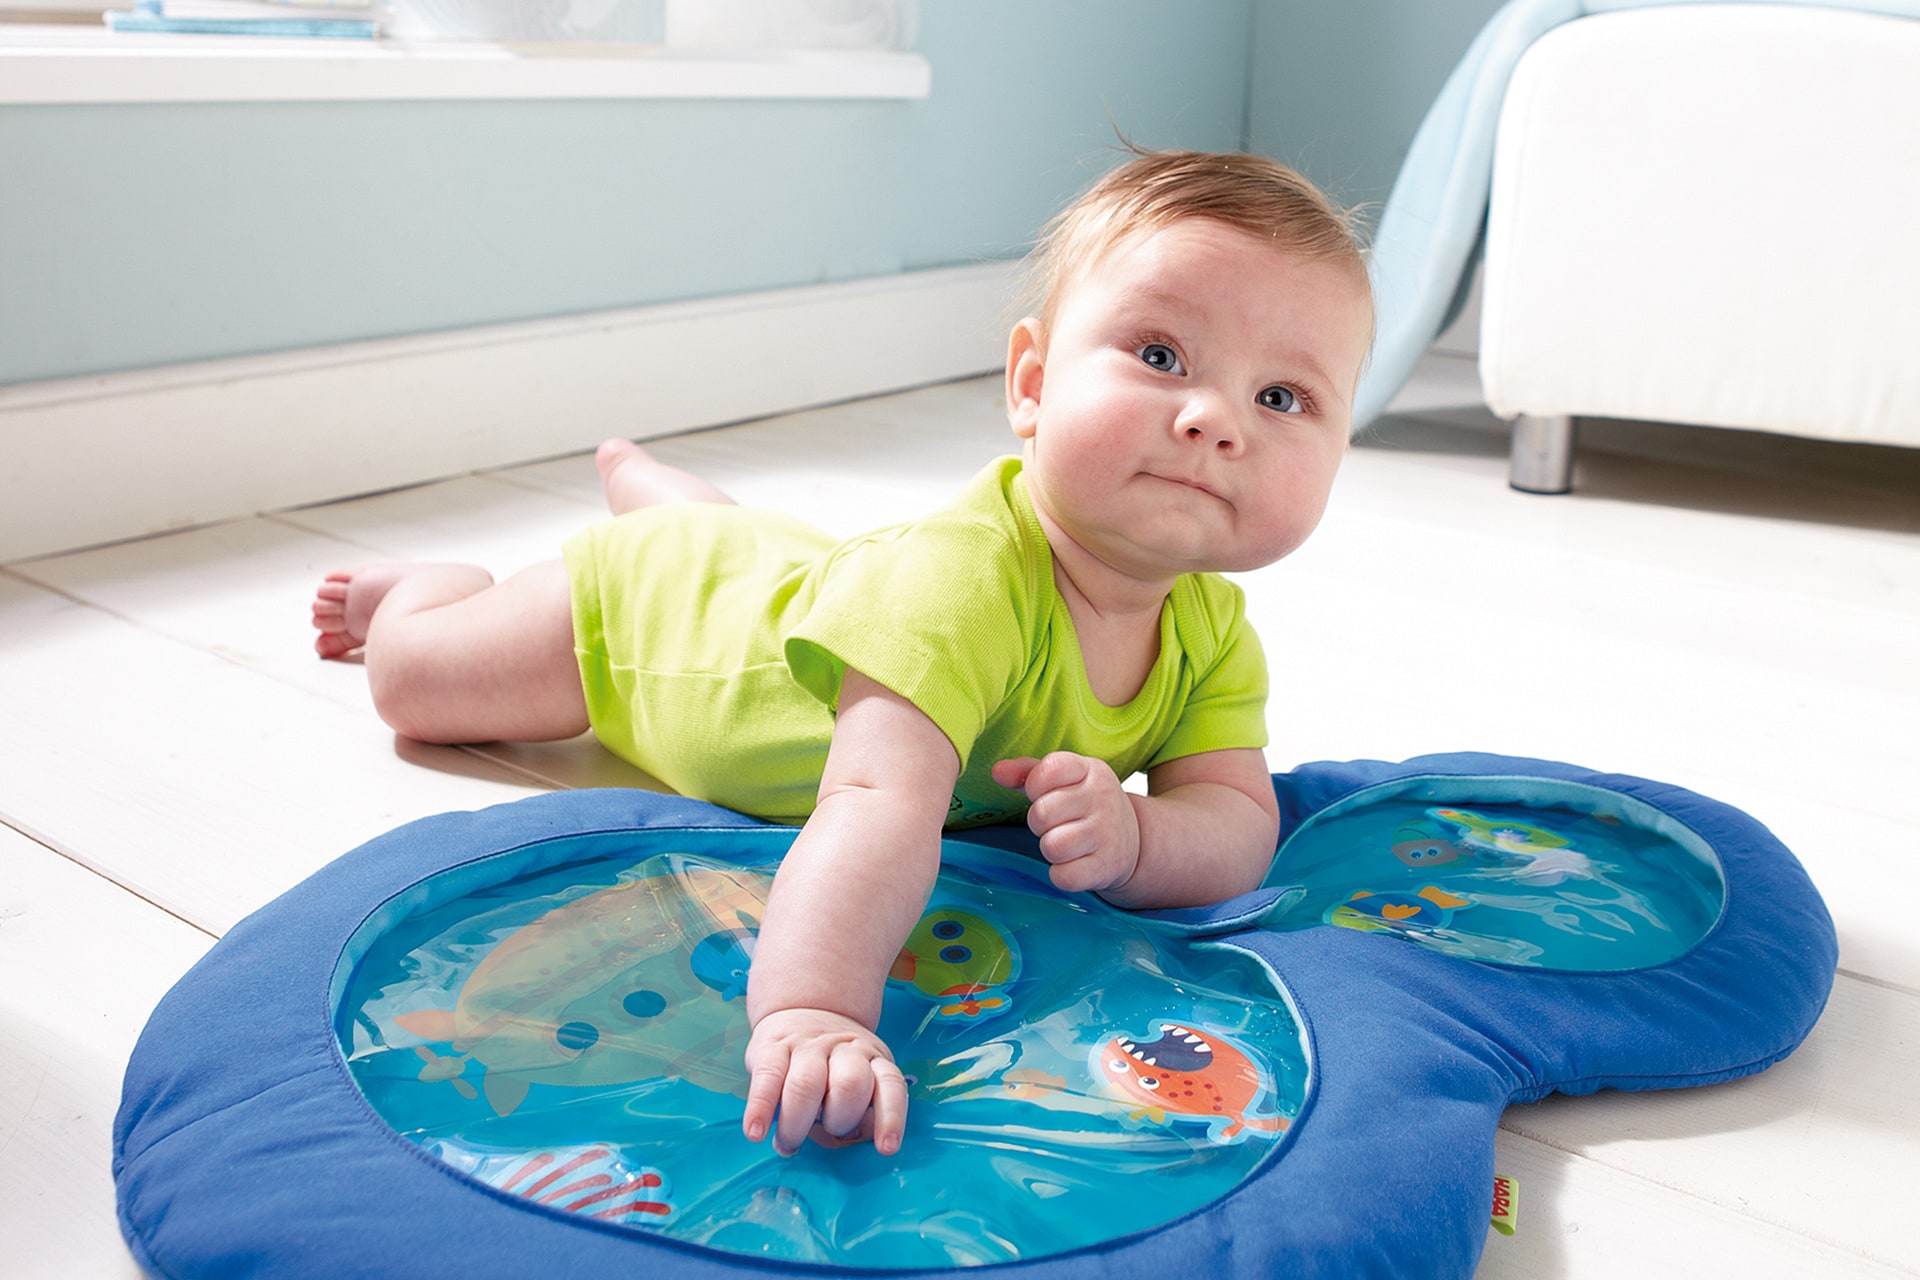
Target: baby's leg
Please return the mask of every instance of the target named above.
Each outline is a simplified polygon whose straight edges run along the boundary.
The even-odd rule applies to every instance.
[[[371,565],[327,577],[313,603],[317,650],[325,657],[338,657],[363,646],[369,682],[378,713],[399,733],[422,741],[448,743],[506,740],[533,741],[572,737],[589,728],[573,646],[570,587],[563,563],[556,560],[534,566],[496,585],[487,571],[471,565]]]
[[[691,502],[734,504],[728,494],[693,474],[660,462],[635,443],[622,439],[609,439],[596,451],[596,466],[600,474],[609,508],[616,515],[647,506]]]

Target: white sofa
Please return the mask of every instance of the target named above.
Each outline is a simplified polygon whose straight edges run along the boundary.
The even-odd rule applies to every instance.
[[[1513,487],[1547,493],[1570,488],[1576,416],[1663,421],[1920,447],[1920,21],[1835,8],[1710,3],[1631,9],[1569,21],[1536,40],[1516,65],[1499,117],[1486,230],[1479,367],[1488,406],[1514,422]]]

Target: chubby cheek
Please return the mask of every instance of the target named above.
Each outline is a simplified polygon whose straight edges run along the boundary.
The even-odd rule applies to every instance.
[[[1048,428],[1083,450],[1102,443],[1112,443],[1140,425],[1148,410],[1141,393],[1127,388],[1115,379],[1086,376],[1063,381],[1068,385],[1051,388],[1057,392],[1052,414],[1046,415]]]
[[[1344,453],[1344,448],[1305,451],[1280,470],[1276,480],[1268,486],[1269,501],[1262,506],[1257,522],[1262,530],[1259,539],[1269,563],[1291,553],[1307,540],[1319,523],[1327,507],[1333,482]]]
[[[1043,414],[1037,440],[1032,442],[1059,474],[1057,478],[1068,483],[1107,476],[1137,463],[1140,444],[1137,438],[1141,407],[1130,397],[1095,384],[1081,388],[1081,395],[1059,397],[1055,404],[1072,406]]]

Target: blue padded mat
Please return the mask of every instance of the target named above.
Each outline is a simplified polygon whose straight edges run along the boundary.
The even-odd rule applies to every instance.
[[[912,1081],[909,1133],[899,1155],[810,1149],[785,1162],[739,1136],[744,979],[767,880],[793,833],[695,802],[631,791],[567,792],[411,824],[351,852],[235,927],[160,1004],[132,1058],[114,1140],[121,1223],[138,1260],[155,1275],[652,1274],[709,1277],[794,1273],[930,1274],[986,1264],[1008,1273],[1087,1278],[1150,1267],[1226,1275],[1470,1275],[1488,1231],[1494,1134],[1505,1105],[1550,1094],[1699,1085],[1759,1071],[1800,1044],[1825,1004],[1837,957],[1831,919],[1795,858],[1751,817],[1678,787],[1540,761],[1448,754],[1407,761],[1311,764],[1274,779],[1286,833],[1265,889],[1207,910],[1132,914],[1050,888],[1025,830],[991,829],[948,842],[936,895],[894,967],[881,1027]]]

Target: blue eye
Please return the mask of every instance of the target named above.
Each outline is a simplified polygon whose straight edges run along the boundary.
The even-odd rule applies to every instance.
[[[939,954],[940,959],[951,964],[960,964],[970,959],[972,953],[969,947],[961,945],[954,945],[943,948]]]
[[[965,929],[958,921],[946,920],[936,923],[933,927],[932,931],[935,937],[945,940],[961,937]]]
[[[637,1019],[648,1019],[656,1016],[665,1010],[667,1002],[664,996],[655,991],[643,989],[627,995],[622,1002],[622,1008],[631,1016]]]
[[[1283,386],[1273,386],[1262,391],[1258,397],[1259,404],[1263,407],[1277,412],[1290,414],[1304,412],[1304,407],[1298,396],[1291,390]]]
[[[556,1032],[556,1039],[562,1048],[575,1051],[583,1051],[597,1042],[600,1034],[597,1028],[588,1022],[575,1021],[559,1027]]]
[[[1179,373],[1184,371],[1177,353],[1166,343],[1149,343],[1138,349],[1136,353],[1139,359],[1149,367],[1162,372]]]

